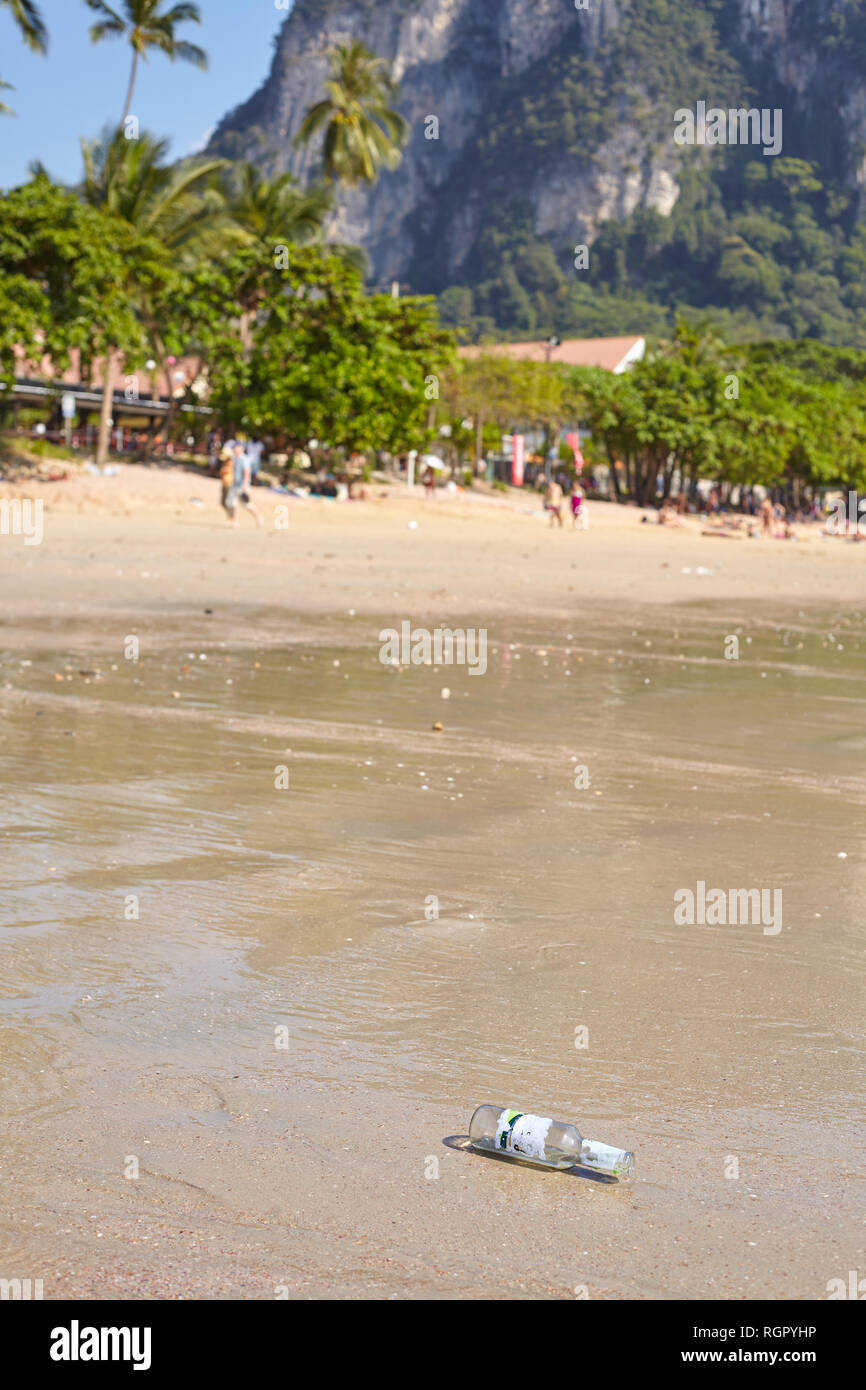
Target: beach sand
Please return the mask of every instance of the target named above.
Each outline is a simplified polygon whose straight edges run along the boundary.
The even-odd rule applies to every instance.
[[[4,788],[2,1102],[7,1115],[0,1203],[0,1278],[43,1278],[45,1298],[826,1298],[828,1282],[862,1266],[863,951],[866,546],[837,541],[721,540],[642,524],[636,510],[591,503],[589,532],[551,531],[532,496],[381,497],[346,505],[256,492],[268,525],[224,526],[215,480],[171,470],[123,468],[119,474],[27,489],[45,500],[43,544],[0,535],[0,759]],[[587,1136],[634,1150],[637,1176],[628,1186],[481,1157],[464,1146],[471,1110],[486,1100],[575,1121]],[[487,671],[382,663],[381,632],[404,623],[486,629]],[[780,924],[678,925],[673,895],[697,886],[782,890]]]
[[[347,505],[325,500],[300,500],[257,488],[254,496],[268,523],[262,534],[243,513],[236,533],[224,524],[217,480],[195,472],[121,465],[119,475],[24,487],[0,483],[0,497],[24,496],[44,501],[45,545],[26,547],[21,539],[6,537],[0,563],[12,566],[18,582],[6,594],[17,614],[74,621],[81,610],[84,641],[98,611],[197,617],[210,600],[233,606],[219,618],[228,623],[245,609],[244,627],[289,610],[303,618],[341,616],[347,608],[374,615],[395,611],[441,618],[477,610],[492,615],[522,613],[568,620],[584,615],[583,604],[658,605],[724,600],[803,605],[859,602],[866,592],[866,544],[821,539],[817,527],[798,527],[800,541],[707,537],[694,516],[678,531],[643,523],[641,510],[602,503],[590,504],[591,530],[574,533],[567,515],[562,533],[548,525],[539,497],[527,492],[480,496],[469,491],[452,500],[426,501],[421,488],[409,499],[402,488],[369,486],[370,500]]]

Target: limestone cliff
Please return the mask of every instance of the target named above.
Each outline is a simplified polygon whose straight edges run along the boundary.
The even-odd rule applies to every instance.
[[[592,243],[602,223],[626,219],[642,207],[669,217],[680,196],[685,169],[706,163],[706,152],[676,146],[672,138],[674,110],[697,102],[784,107],[786,124],[785,154],[816,160],[834,182],[858,195],[866,180],[866,89],[861,58],[866,52],[866,17],[858,0],[648,0],[526,0],[297,0],[276,42],[271,74],[256,95],[225,118],[212,139],[212,150],[252,156],[269,172],[288,169],[305,181],[315,169],[316,149],[295,150],[292,141],[308,108],[321,97],[330,45],[357,38],[388,62],[401,87],[398,105],[410,123],[411,137],[398,170],[381,175],[375,186],[342,196],[340,214],[328,231],[331,237],[365,246],[375,283],[397,278],[422,291],[437,290],[483,275],[477,248],[503,209],[520,207],[561,263],[575,243]],[[432,116],[438,123],[438,138],[430,138]]]
[[[456,207],[449,196],[449,183],[466,158],[484,132],[486,115],[523,91],[522,78],[536,68],[533,81],[545,82],[545,60],[565,43],[569,51],[594,55],[620,17],[618,0],[592,0],[592,9],[577,9],[572,0],[303,0],[298,0],[278,39],[270,76],[250,101],[227,116],[212,139],[212,149],[248,153],[270,171],[289,169],[304,181],[316,163],[315,148],[295,150],[291,143],[308,108],[320,98],[327,71],[326,52],[331,45],[357,38],[390,63],[401,88],[400,108],[411,124],[411,138],[398,171],[383,174],[374,188],[347,195],[332,237],[361,243],[369,253],[375,278],[406,277],[425,236],[440,224],[443,200],[450,206],[443,270],[455,274],[479,228],[485,200],[483,170],[478,168]],[[537,230],[557,236],[590,238],[601,218],[628,214],[640,201],[668,212],[676,196],[674,151],[668,150],[647,161],[642,140],[624,127],[612,129],[601,156],[591,168],[578,156],[537,170],[514,190],[537,205]],[[438,119],[438,139],[425,138],[430,115]],[[260,131],[272,152],[261,158]]]

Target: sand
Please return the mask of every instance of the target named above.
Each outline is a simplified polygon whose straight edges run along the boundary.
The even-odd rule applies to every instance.
[[[643,523],[641,510],[602,503],[590,504],[591,527],[587,533],[550,529],[536,495],[513,492],[506,496],[463,493],[455,500],[426,501],[420,488],[410,500],[400,488],[370,488],[370,501],[350,504],[289,498],[258,488],[254,495],[268,522],[262,534],[244,514],[235,533],[223,524],[217,479],[169,469],[121,466],[119,476],[17,488],[0,484],[0,496],[26,496],[44,501],[45,544],[27,548],[13,536],[4,541],[0,564],[13,565],[17,583],[3,586],[17,614],[72,621],[85,603],[82,640],[96,612],[197,613],[200,607],[227,603],[267,627],[264,610],[292,609],[305,618],[338,615],[351,606],[359,613],[382,613],[398,605],[400,613],[448,617],[465,612],[536,614],[565,619],[586,617],[585,605],[663,605],[720,600],[739,600],[783,606],[859,602],[866,590],[866,544],[821,539],[817,527],[798,527],[799,541],[704,537],[699,519],[689,517],[680,531]]]
[[[696,520],[674,533],[642,524],[637,510],[594,504],[589,533],[551,532],[531,496],[381,497],[346,505],[256,493],[268,525],[224,527],[215,480],[170,470],[123,468],[119,476],[43,486],[44,542],[0,536],[2,764],[4,783],[3,1104],[12,1121],[3,1152],[0,1277],[44,1278],[46,1298],[826,1298],[827,1282],[863,1265],[857,1094],[862,1086],[863,682],[864,547],[803,532],[798,543],[703,538]],[[636,1179],[628,1186],[481,1158],[464,1147],[469,1115],[482,1100],[543,1110],[636,1153]],[[487,629],[488,672],[382,665],[379,631],[406,621]],[[695,884],[782,889],[785,924],[677,925],[672,895]]]

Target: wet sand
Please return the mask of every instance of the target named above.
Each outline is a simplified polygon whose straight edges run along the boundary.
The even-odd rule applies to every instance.
[[[268,530],[227,532],[214,517],[212,481],[142,473],[122,494],[100,478],[65,493],[46,513],[43,545],[0,537],[3,832],[2,1104],[9,1119],[3,1146],[0,1277],[43,1278],[45,1297],[224,1298],[826,1298],[826,1282],[862,1266],[863,896],[864,891],[864,546],[727,541],[641,526],[636,515],[596,506],[589,534],[557,533],[507,499],[428,504],[391,498],[357,506],[291,501],[288,531]],[[628,1186],[478,1157],[463,1146],[471,1110],[488,1100],[575,1120],[588,1135],[634,1150],[637,1178]],[[408,620],[488,629],[488,672],[382,665],[378,632]],[[673,894],[701,880],[710,887],[782,889],[783,925],[677,925]],[[739,660],[724,659],[729,637],[739,636]]]

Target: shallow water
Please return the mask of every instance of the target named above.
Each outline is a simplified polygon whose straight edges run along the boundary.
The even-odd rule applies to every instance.
[[[826,1282],[861,1263],[863,944],[866,647],[861,613],[735,624],[697,605],[660,626],[608,625],[600,633],[499,627],[489,633],[489,672],[381,665],[377,623],[349,619],[334,645],[187,650],[182,639],[139,661],[45,650],[2,658],[3,902],[0,1032],[3,1104],[15,1122],[6,1157],[19,1209],[2,1220],[10,1274],[45,1278],[46,1297],[84,1294],[271,1297],[270,1277],[301,1295],[568,1296],[582,1282],[598,1297],[824,1297]],[[635,1152],[636,1182],[614,1190],[466,1154],[458,1140],[478,1102],[510,1103],[577,1122],[584,1133]],[[676,924],[673,894],[702,880],[708,887],[781,889],[782,927]],[[725,660],[725,637],[739,633],[740,660]],[[574,787],[575,767],[586,767],[590,786]],[[141,1176],[123,1177],[131,1155]]]

